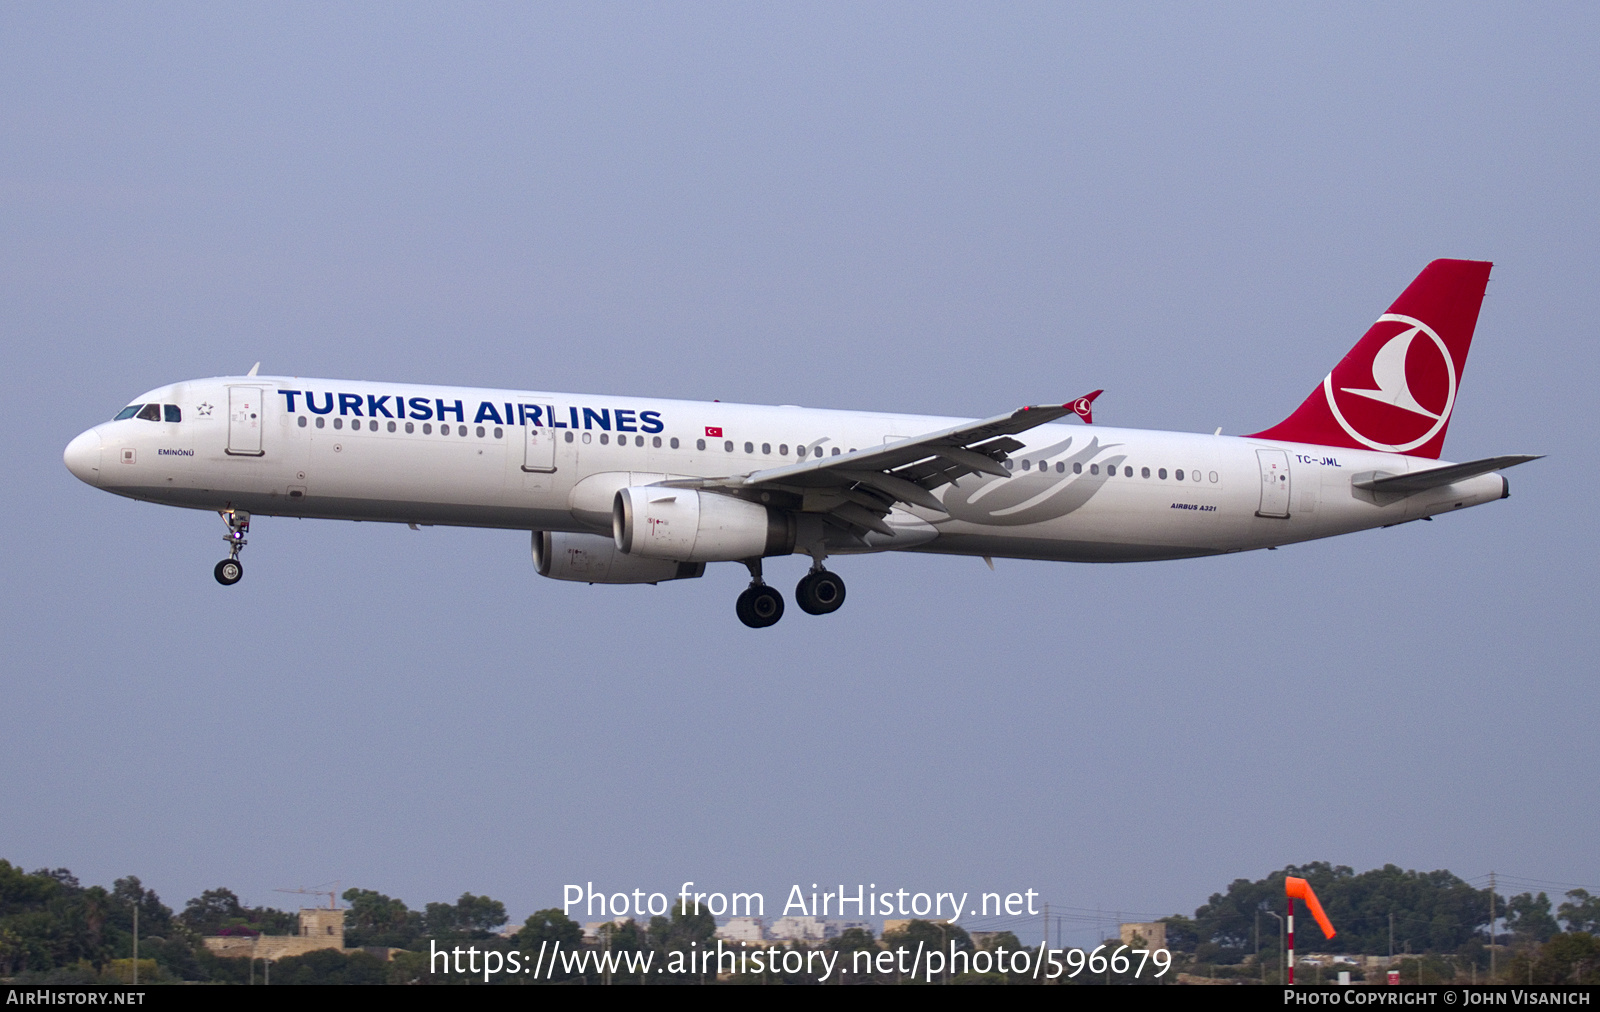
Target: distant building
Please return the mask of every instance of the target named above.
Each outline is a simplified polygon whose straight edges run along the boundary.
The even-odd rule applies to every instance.
[[[601,938],[603,930],[609,930],[621,927],[633,918],[618,917],[611,920],[595,922],[588,922],[583,925],[583,932],[585,937],[592,940],[597,940]]]
[[[831,937],[828,932],[829,923],[812,915],[798,917],[783,917],[776,920],[770,928],[769,935],[772,939],[792,941],[821,941]]]
[[[220,957],[277,960],[310,952],[331,949],[347,953],[366,951],[385,959],[392,958],[393,949],[377,947],[350,949],[345,947],[345,910],[318,907],[300,909],[297,934],[292,935],[257,935],[207,936],[203,940],[208,950]]]
[[[732,917],[728,922],[717,929],[716,937],[729,941],[759,942],[765,940],[767,936],[763,918],[752,916]]]
[[[1120,940],[1124,945],[1133,946],[1138,942],[1137,947],[1152,950],[1167,949],[1167,925],[1162,922],[1134,922],[1120,924]]]

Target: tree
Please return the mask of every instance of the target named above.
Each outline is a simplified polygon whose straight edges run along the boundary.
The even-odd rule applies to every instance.
[[[1600,897],[1591,896],[1586,890],[1579,888],[1566,893],[1569,902],[1562,903],[1558,909],[1559,918],[1566,923],[1568,932],[1585,932],[1591,934],[1600,934]]]
[[[367,952],[344,953],[338,950],[324,949],[277,960],[272,970],[272,983],[293,985],[340,984],[383,984],[389,981],[389,967],[385,961]]]
[[[1264,955],[1280,951],[1275,921],[1268,932],[1264,910],[1282,914],[1285,906],[1284,879],[1287,874],[1308,879],[1337,930],[1339,947],[1345,952],[1387,953],[1392,914],[1397,950],[1457,952],[1478,944],[1487,921],[1488,893],[1473,888],[1448,871],[1416,872],[1392,865],[1358,874],[1348,867],[1316,862],[1302,866],[1289,866],[1258,881],[1239,879],[1196,911],[1192,924],[1196,957],[1205,962],[1237,962],[1254,949],[1258,914],[1262,920],[1261,947]],[[1169,944],[1184,945],[1171,929],[1179,923],[1169,918]]]
[[[559,909],[551,908],[538,911],[528,917],[515,937],[516,942],[525,952],[529,960],[536,960],[541,953],[547,961],[541,965],[550,968],[541,970],[541,977],[546,980],[569,980],[577,975],[568,971],[556,957],[557,947],[573,953],[583,946],[583,928]]]
[[[956,951],[972,952],[974,947],[971,937],[961,926],[949,922],[914,919],[898,930],[883,933],[883,943],[891,949],[905,948],[915,951],[920,947],[943,952],[948,960],[952,948]]]
[[[1559,927],[1550,912],[1551,904],[1546,894],[1541,892],[1534,896],[1528,892],[1509,898],[1506,907],[1506,923],[1520,942],[1546,942],[1559,931]]]
[[[826,947],[832,951],[847,954],[859,951],[873,951],[879,948],[870,929],[855,927],[845,929],[837,936],[829,941]]]
[[[352,888],[343,892],[342,897],[351,906],[346,915],[346,941],[350,947],[377,946],[404,948],[414,945],[423,933],[423,915],[408,909],[404,902],[371,890]]]
[[[163,936],[169,933],[173,922],[173,912],[162,903],[154,891],[144,889],[137,876],[130,876],[115,880],[112,895],[128,912],[127,930],[132,931],[131,914],[135,907],[138,911],[140,934],[150,936]]]
[[[1503,980],[1515,984],[1600,984],[1600,939],[1586,932],[1557,933],[1543,945],[1532,945],[1519,949],[1504,967]]]
[[[569,949],[576,949],[582,944],[583,932],[581,926],[559,909],[551,908],[535,912],[527,918],[516,939],[524,950],[537,950],[543,943],[552,946],[559,944]]]
[[[183,912],[174,919],[176,923],[199,936],[245,934],[287,935],[298,932],[298,919],[296,915],[272,908],[252,908],[244,906],[230,889],[223,888],[204,891],[201,895],[188,901]],[[145,930],[143,926],[144,913],[141,913],[141,931]]]
[[[248,920],[236,895],[229,889],[219,888],[203,891],[200,896],[189,900],[179,918],[182,923],[200,935],[219,935],[223,929],[236,921]]]
[[[459,930],[465,931],[475,937],[487,937],[495,929],[507,923],[508,917],[503,903],[486,896],[475,896],[469,892],[464,892],[457,902],[455,920]]]
[[[697,904],[698,910],[689,910],[681,899],[672,906],[670,919],[658,916],[651,918],[649,930],[650,943],[663,954],[668,951],[689,952],[692,947],[702,947],[714,944],[716,926],[714,917],[705,907]]]

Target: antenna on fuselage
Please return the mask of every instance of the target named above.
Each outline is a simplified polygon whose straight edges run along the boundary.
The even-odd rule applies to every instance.
[[[259,361],[253,365],[246,375],[249,377],[256,377],[261,364]]]

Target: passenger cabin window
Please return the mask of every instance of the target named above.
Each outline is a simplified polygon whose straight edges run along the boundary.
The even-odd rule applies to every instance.
[[[136,417],[143,420],[160,421],[160,417],[161,405],[156,403],[145,404],[142,409],[138,412]]]
[[[1081,462],[1074,462],[1072,466],[1074,474],[1082,474],[1083,466]]]
[[[125,408],[116,415],[114,420],[125,420],[134,417],[141,409],[144,405],[136,404]]]

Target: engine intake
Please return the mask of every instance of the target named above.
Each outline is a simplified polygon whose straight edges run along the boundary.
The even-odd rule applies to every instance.
[[[613,502],[613,530],[615,546],[629,557],[697,562],[731,561],[790,554],[795,545],[796,525],[792,514],[727,495],[656,486],[635,487],[619,489]]]
[[[539,575],[553,579],[594,584],[653,584],[669,580],[698,578],[704,574],[705,564],[635,557],[618,552],[614,539],[595,534],[534,531],[532,535],[532,549],[534,564]]]

